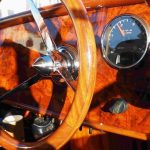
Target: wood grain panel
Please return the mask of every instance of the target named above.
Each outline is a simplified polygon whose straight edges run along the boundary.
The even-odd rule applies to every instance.
[[[118,127],[122,129],[127,129],[133,131],[137,131],[143,133],[147,133],[146,139],[150,138],[148,136],[149,132],[147,127],[150,125],[149,115],[150,111],[149,112],[150,104],[148,94],[150,89],[147,89],[146,94],[147,94],[147,98],[142,97],[142,91],[146,90],[146,86],[148,86],[149,78],[149,51],[141,64],[135,68],[128,70],[117,70],[112,68],[106,63],[102,57],[100,50],[100,41],[101,33],[98,33],[99,28],[95,26],[95,31],[97,39],[98,49],[98,67],[96,92],[91,106],[91,110],[88,115],[87,120],[91,122],[99,122],[99,128],[104,128],[101,126],[109,125],[114,127]],[[133,6],[117,8],[113,8],[107,9],[107,16],[104,23],[107,23],[111,20],[118,15],[128,13],[134,14],[140,17],[146,21],[149,26],[150,24],[150,20],[148,16],[150,13],[149,7],[142,5],[135,5],[133,8]],[[114,115],[108,112],[103,111],[103,107],[115,98],[121,98],[125,99],[128,103],[128,109],[125,113]],[[135,136],[139,138],[143,138],[134,133],[131,133],[130,136]],[[128,134],[122,130],[119,134]],[[143,137],[144,140],[144,135]]]
[[[145,3],[145,1],[143,0],[127,0],[121,1],[123,0],[116,0],[112,1],[108,0],[82,0],[85,6],[88,11],[95,9],[98,9],[100,7],[112,7],[128,5],[132,5],[141,3]],[[13,16],[8,17],[1,19],[0,20],[1,26],[0,24],[0,29],[1,29],[12,26],[20,24],[27,22],[33,21],[33,18],[30,11],[25,12],[21,13],[20,13]],[[48,18],[56,17],[60,16],[67,15],[67,12],[63,4],[59,3],[61,4],[57,4],[44,7],[40,9],[40,11],[43,17]]]
[[[112,132],[142,139],[149,139],[150,129],[150,115],[149,86],[150,72],[149,70],[150,54],[148,50],[145,58],[139,66],[130,70],[118,70],[109,66],[102,57],[100,41],[102,30],[107,23],[115,17],[121,14],[128,13],[134,14],[144,19],[150,27],[150,8],[144,4],[138,4],[140,5],[125,6],[110,8],[104,8],[90,12],[89,13],[92,24],[94,29],[97,47],[98,68],[97,77],[97,82],[94,97],[92,101],[91,107],[85,121],[86,122],[96,128]],[[22,25],[6,29],[0,31],[1,33],[0,41],[1,45],[1,53],[11,49],[11,56],[8,60],[10,64],[14,64],[11,68],[11,74],[9,69],[4,71],[7,75],[3,75],[1,79],[2,87],[3,90],[7,90],[13,87],[18,83],[33,73],[30,67],[35,58],[39,55],[37,51],[41,42],[37,43],[36,41],[40,41],[38,33],[34,23]],[[29,105],[43,114],[48,107],[47,113],[60,116],[59,118],[63,119],[67,113],[67,112],[70,107],[73,96],[72,90],[64,85],[60,86],[56,85],[49,80],[42,80],[31,88],[31,90],[23,92],[17,96],[11,97],[8,102],[12,103],[15,99],[16,105],[23,104],[25,108]],[[66,16],[55,18],[46,20],[46,21],[57,44],[66,43],[70,44],[76,47],[76,39],[75,32],[70,19]],[[114,115],[103,110],[103,108],[107,103],[116,98],[124,98],[128,103],[128,109],[125,113]],[[26,42],[30,37],[32,37],[33,43],[36,43],[36,44],[31,47],[26,48]],[[24,32],[24,36],[20,38],[18,33],[16,35],[14,32],[12,37],[12,31],[18,29]],[[22,68],[20,67],[24,66],[24,73],[19,73]],[[27,97],[19,98],[26,93]],[[142,97],[144,93],[147,98]],[[14,58],[18,58],[15,63]],[[11,80],[9,80],[13,78],[13,84]],[[21,66],[18,67],[18,62]],[[57,90],[60,95],[57,94]]]

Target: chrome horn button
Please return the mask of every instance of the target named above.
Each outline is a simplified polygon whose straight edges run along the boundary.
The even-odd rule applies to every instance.
[[[73,86],[70,82],[74,81],[77,79],[78,75],[79,62],[78,59],[77,50],[73,47],[69,45],[66,45],[58,47],[58,49],[50,53],[52,54],[48,55],[45,55],[36,59],[32,66],[34,68],[43,76],[49,76],[53,78],[54,77],[60,75],[73,89],[76,88],[71,86]]]

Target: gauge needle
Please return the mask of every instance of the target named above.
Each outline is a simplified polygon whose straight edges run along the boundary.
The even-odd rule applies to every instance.
[[[116,62],[116,64],[119,64],[120,62],[120,55],[117,55]]]
[[[119,24],[117,24],[117,26],[120,32],[123,37],[125,36],[125,32]]]

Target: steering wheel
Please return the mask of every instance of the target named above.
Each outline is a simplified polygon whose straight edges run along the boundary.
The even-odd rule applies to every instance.
[[[18,149],[48,149],[52,148],[54,149],[58,149],[66,143],[80,126],[82,123],[86,115],[90,105],[94,91],[95,86],[96,74],[96,49],[94,36],[92,27],[90,22],[85,8],[81,0],[62,0],[63,3],[67,9],[70,16],[73,22],[75,29],[77,37],[78,46],[79,54],[79,59],[80,63],[79,72],[78,83],[74,99],[71,107],[64,121],[63,122],[55,132],[39,141],[30,143],[24,142],[19,141],[10,136],[4,131],[0,128],[0,143],[4,148],[13,150]],[[84,77],[83,75],[84,72]]]

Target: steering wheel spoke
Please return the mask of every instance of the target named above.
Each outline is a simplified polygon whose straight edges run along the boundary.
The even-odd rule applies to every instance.
[[[43,42],[45,46],[47,49],[47,54],[49,54],[53,51],[57,49],[57,47],[51,35],[48,31],[48,29],[45,23],[43,18],[40,13],[37,7],[36,7],[34,2],[32,1],[34,0],[28,0],[28,2],[30,6],[31,12],[38,28],[40,33],[43,40]]]
[[[76,91],[77,85],[77,81],[76,81],[68,70],[69,69],[63,68],[62,69],[58,69],[58,71],[61,76],[65,81],[67,84],[67,86],[68,84],[75,93]]]
[[[11,95],[22,90],[25,90],[26,89],[37,82],[39,82],[37,81],[41,79],[41,75],[39,74],[37,74],[33,76],[28,79],[22,83],[20,84],[16,87],[9,91],[4,93],[4,94],[0,96],[0,101],[1,101],[8,97],[8,96],[12,96]]]
[[[69,68],[71,67],[76,69],[76,73],[78,68],[77,64],[78,60],[76,50],[69,46],[57,47],[45,23],[43,18],[40,13],[38,9],[35,5],[33,1],[34,0],[28,0],[30,6],[31,12],[38,28],[41,34],[41,36],[45,45],[47,49],[47,53],[49,57],[49,58],[46,56],[38,58],[34,64],[33,63],[33,67],[37,69],[41,74],[51,75],[52,76],[56,74],[55,72],[58,72],[59,74],[64,80],[72,89],[75,93],[76,86],[76,82],[72,74],[72,69],[71,72]],[[67,59],[67,63],[66,61]]]

